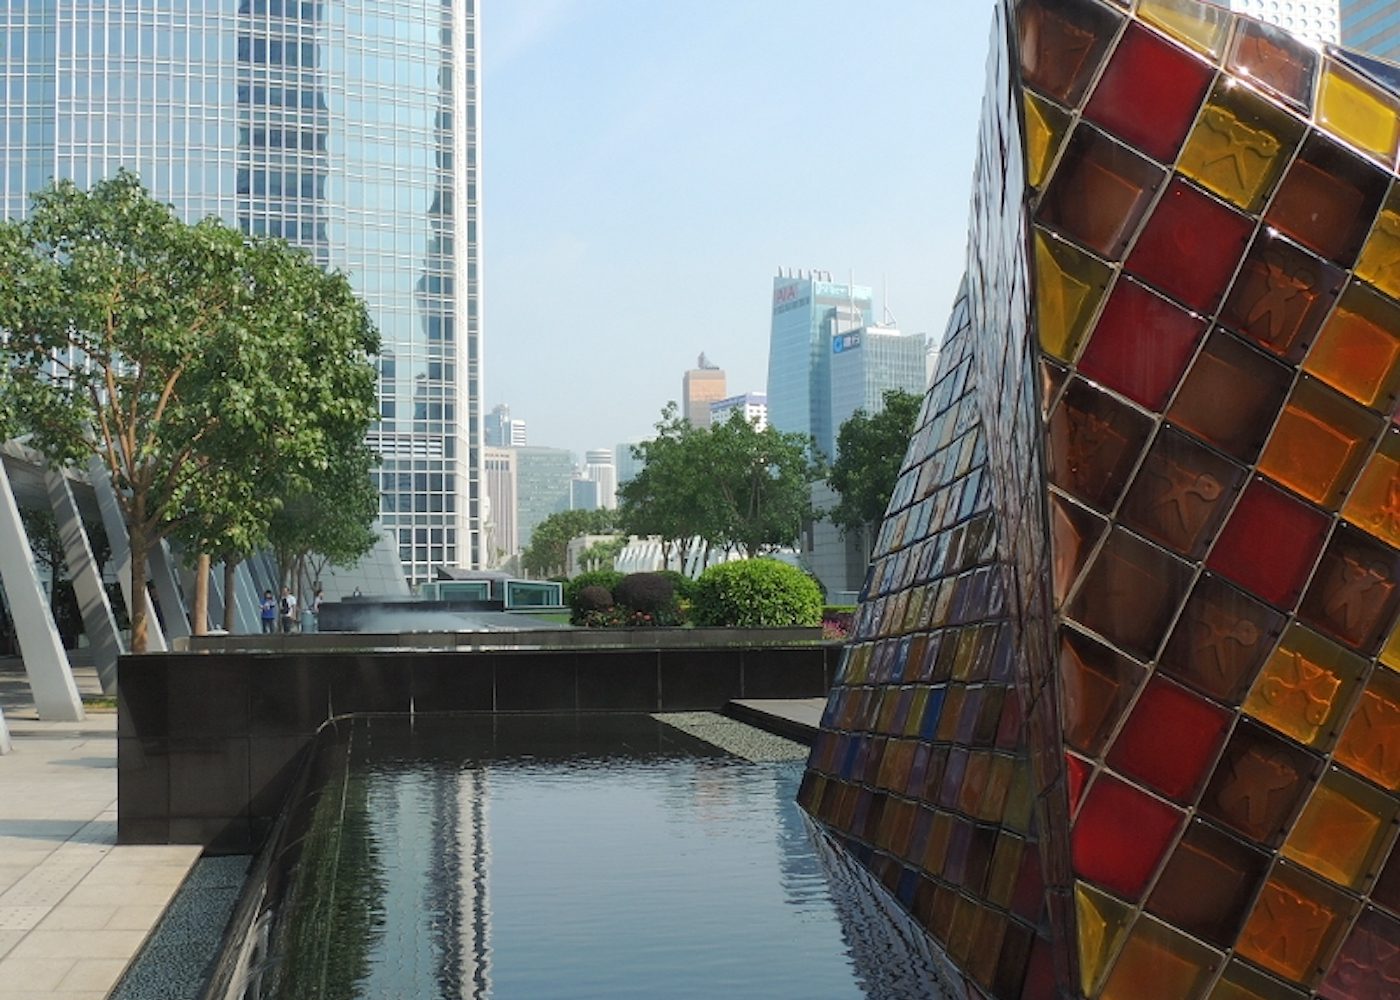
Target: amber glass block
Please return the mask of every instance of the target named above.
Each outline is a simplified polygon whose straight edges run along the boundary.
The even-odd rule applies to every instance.
[[[1046,352],[1066,360],[1073,360],[1111,276],[1109,266],[1066,242],[1037,228],[1035,238],[1036,260],[1036,316],[1040,344]]]
[[[1273,846],[1280,842],[1320,766],[1319,759],[1256,725],[1242,720],[1236,727],[1199,806],[1200,812],[1217,820],[1251,840]]]
[[[1164,678],[1153,678],[1147,685],[1116,739],[1106,761],[1111,768],[1176,801],[1190,803],[1207,776],[1224,739],[1231,717],[1220,708]]]
[[[1210,573],[1200,578],[1177,623],[1160,661],[1162,671],[1227,704],[1236,704],[1272,647],[1282,628],[1283,616],[1225,583]]]
[[[1181,173],[1248,212],[1258,212],[1281,175],[1290,155],[1302,138],[1304,126],[1297,120],[1249,89],[1225,81],[1216,84],[1183,150],[1178,167]]]
[[[1228,964],[1225,971],[1209,995],[1209,1000],[1304,1000],[1310,994],[1295,987],[1289,987],[1236,959]]]
[[[1095,514],[1052,491],[1050,495],[1049,511],[1051,526],[1052,579],[1056,606],[1062,605],[1093,547],[1102,533],[1106,522]]]
[[[1393,184],[1355,266],[1355,273],[1393,298],[1400,299],[1400,185]]]
[[[1400,674],[1380,667],[1372,675],[1343,731],[1334,754],[1335,760],[1393,792],[1400,791]]]
[[[1297,601],[1322,547],[1329,523],[1325,516],[1256,477],[1248,486],[1229,518],[1207,560],[1207,567],[1278,607],[1290,610]],[[1289,545],[1278,545],[1278,539],[1288,539]]]
[[[1357,920],[1332,965],[1322,992],[1330,1000],[1370,1000],[1374,998],[1400,995],[1400,920],[1369,907]]]
[[[1185,435],[1168,428],[1158,434],[1126,496],[1120,515],[1122,523],[1190,558],[1199,558],[1214,535],[1247,476],[1246,470],[1217,455]]]
[[[1241,461],[1249,463],[1254,461],[1272,428],[1292,381],[1292,374],[1287,368],[1220,330],[1215,330],[1194,362],[1168,412],[1168,418]]]
[[[1343,284],[1344,272],[1266,230],[1257,236],[1225,303],[1220,319],[1226,326],[1251,338],[1275,354],[1295,362],[1302,358]]]
[[[1233,945],[1237,933],[1269,865],[1269,855],[1197,819],[1188,827],[1148,899],[1147,909],[1170,923],[1218,947],[1227,948]]]
[[[1080,101],[1115,34],[1121,18],[1093,0],[1026,0],[1016,8],[1023,81],[1065,105],[1076,106]]]
[[[1081,374],[1128,397],[1150,409],[1160,411],[1185,370],[1205,330],[1205,322],[1138,283],[1125,278],[1117,282],[1109,296],[1078,366]]]
[[[1294,982],[1312,985],[1325,970],[1319,967],[1328,957],[1349,921],[1354,905],[1343,894],[1301,871],[1281,864],[1264,885],[1254,909],[1240,936],[1237,952],[1252,961]]]
[[[1360,403],[1388,414],[1393,409],[1400,383],[1400,306],[1358,283],[1353,283],[1343,295],[1334,313],[1323,327],[1316,345],[1307,359],[1305,369]]]
[[[1282,854],[1332,881],[1360,891],[1375,873],[1378,857],[1397,810],[1396,799],[1333,768],[1317,786],[1283,845]]]
[[[1300,608],[1300,618],[1367,656],[1374,655],[1400,610],[1400,553],[1345,524],[1336,529]]]
[[[1237,267],[1255,226],[1252,220],[1178,178],[1173,180],[1153,211],[1125,264],[1128,270],[1200,313],[1213,313]]]
[[[1304,378],[1298,383],[1283,410],[1259,463],[1259,471],[1323,507],[1336,508],[1360,471],[1382,426],[1380,418],[1372,415],[1314,380]]]
[[[1305,140],[1299,154],[1288,170],[1265,216],[1265,221],[1325,257],[1345,267],[1352,266],[1376,216],[1387,187],[1386,175],[1358,155],[1314,133]]]
[[[1223,54],[1229,33],[1230,17],[1226,10],[1194,0],[1140,0],[1139,16],[1191,48],[1217,62]]]
[[[1298,625],[1291,626],[1256,680],[1243,706],[1249,714],[1306,745],[1322,748],[1331,747],[1356,685],[1366,668],[1365,661],[1336,644]]]
[[[1081,124],[1072,134],[1059,165],[1044,191],[1037,219],[1059,230],[1107,259],[1118,260],[1150,204],[1151,197],[1166,175],[1160,167],[1088,125]]]
[[[1061,631],[1060,669],[1061,715],[1065,739],[1069,744],[1091,756],[1098,756],[1126,706],[1130,703],[1144,674],[1144,668],[1089,637],[1070,629]]]
[[[1345,519],[1373,536],[1400,549],[1400,430],[1392,427],[1387,432],[1377,451],[1370,460],[1343,507],[1342,514]]]
[[[1282,29],[1257,21],[1243,18],[1238,20],[1235,38],[1226,67],[1235,74],[1248,78],[1292,104],[1305,110],[1310,110],[1313,80],[1317,67],[1318,53]]]
[[[1050,480],[1079,501],[1100,510],[1109,510],[1115,505],[1145,444],[1151,429],[1150,418],[1081,379],[1074,378],[1067,386],[1051,418],[1049,430]]]
[[[1071,853],[1074,872],[1130,901],[1138,900],[1184,820],[1184,815],[1165,803],[1107,773],[1101,773],[1089,790],[1074,822],[1071,837]]]
[[[1074,888],[1081,992],[1086,996],[1093,996],[1107,969],[1110,957],[1115,954],[1133,917],[1131,911],[1119,901],[1085,883],[1075,882]]]
[[[1027,178],[1030,185],[1038,189],[1044,184],[1062,140],[1069,126],[1069,114],[1059,107],[1029,91],[1025,91],[1024,97],[1026,154],[1027,158]]]
[[[1084,116],[1158,161],[1169,164],[1173,162],[1214,77],[1215,68],[1139,24],[1129,22],[1085,108]]]
[[[1069,616],[1132,655],[1145,661],[1153,658],[1190,585],[1192,570],[1186,563],[1119,528],[1115,528],[1088,569],[1068,611]]]
[[[1393,96],[1336,61],[1329,59],[1324,62],[1315,117],[1319,125],[1364,151],[1372,154],[1388,166],[1394,163],[1397,144],[1400,140],[1400,106]]]
[[[1223,961],[1222,956],[1148,916],[1141,916],[1135,924],[1100,995],[1101,1000],[1141,1000],[1146,997],[1197,997]]]

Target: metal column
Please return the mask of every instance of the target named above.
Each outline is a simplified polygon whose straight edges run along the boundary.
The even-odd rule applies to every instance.
[[[103,692],[109,695],[115,693],[117,659],[123,652],[117,627],[95,558],[68,481],[63,473],[50,470],[46,474],[46,488],[64,550],[64,554]]]
[[[89,462],[87,471],[96,495],[104,527],[107,534],[117,577],[129,612],[135,607],[131,591],[130,556],[129,538],[124,520],[107,470],[99,458],[94,457]],[[143,594],[142,599],[146,601],[147,623],[147,652],[163,652],[167,650],[164,634],[148,594]]]

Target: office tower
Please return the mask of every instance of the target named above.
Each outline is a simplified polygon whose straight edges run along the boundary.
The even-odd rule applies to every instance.
[[[799,797],[941,957],[958,997],[1394,997],[1400,936],[1400,558],[1400,205],[1395,196],[1400,80],[1370,60],[1296,40],[1280,29],[1186,0],[1001,0],[995,6],[964,287],[887,511]]]
[[[820,447],[830,438],[829,364],[831,337],[873,322],[872,292],[868,287],[832,282],[829,272],[780,272],[774,281],[767,384],[768,422],[779,431],[811,435]]]
[[[576,477],[571,480],[570,487],[570,504],[569,509],[590,511],[600,509],[600,497],[599,484],[591,479]]]
[[[519,447],[527,444],[526,425],[525,420],[512,418],[510,414],[509,406],[505,404],[498,404],[486,415],[484,423],[484,436],[486,447]]]
[[[834,336],[831,341],[830,380],[831,416],[829,422],[830,436],[823,444],[826,454],[834,460],[837,455],[836,441],[842,424],[860,409],[873,416],[883,410],[885,391],[900,390],[921,397],[928,382],[925,374],[926,344],[923,336],[902,334],[896,327],[870,326]]]
[[[697,368],[686,371],[683,377],[681,413],[692,426],[701,428],[710,426],[709,403],[724,397],[726,393],[726,381],[725,372],[709,361],[703,353],[698,357]]]
[[[514,450],[509,448],[495,448],[487,446],[483,451],[484,483],[487,502],[484,531],[485,543],[484,569],[494,567],[518,552],[517,537],[517,485]]]
[[[641,471],[645,463],[633,457],[632,452],[634,445],[641,442],[625,442],[615,445],[614,452],[617,485],[620,486],[633,478]]]
[[[1400,6],[1392,0],[1341,0],[1340,9],[1341,41],[1344,46],[1395,62],[1400,62]]]
[[[589,449],[585,454],[584,478],[597,483],[597,502],[599,507],[605,509],[616,509],[617,505],[616,489],[618,484],[616,468],[612,449]]]
[[[13,0],[0,6],[0,38],[5,39],[0,114],[0,208],[8,218],[25,212],[27,195],[60,177],[85,187],[129,167],[187,222],[213,215],[249,234],[280,236],[310,251],[319,263],[345,271],[384,338],[379,385],[381,418],[368,437],[380,457],[381,520],[397,537],[406,576],[426,580],[436,564],[475,566],[480,560],[480,337],[477,22],[475,0],[300,2],[289,0],[223,0],[169,4],[146,0],[94,4],[72,0]]]
[[[712,425],[726,422],[735,410],[742,410],[745,419],[759,430],[767,428],[767,399],[764,393],[750,392],[741,395],[733,396],[712,403],[710,407]]]
[[[1319,43],[1337,43],[1341,38],[1339,23],[1339,0],[1234,0],[1228,5],[1236,12],[1260,19],[1283,28],[1295,36]],[[1386,6],[1382,2],[1372,6]]]
[[[571,509],[574,472],[574,455],[567,450],[536,446],[525,446],[511,449],[515,457],[516,476],[517,542],[520,550],[528,546],[535,527],[551,514]]]

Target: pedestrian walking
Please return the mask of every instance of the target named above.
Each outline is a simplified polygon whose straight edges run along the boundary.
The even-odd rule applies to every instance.
[[[293,632],[296,623],[297,603],[296,598],[288,588],[283,586],[280,601],[280,607],[282,631],[285,635]]]
[[[263,634],[275,634],[278,609],[278,602],[269,588],[264,593],[260,603],[260,613],[262,630]]]

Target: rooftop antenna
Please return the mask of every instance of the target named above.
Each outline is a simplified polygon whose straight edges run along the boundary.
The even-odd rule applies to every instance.
[[[898,326],[888,306],[888,287],[887,274],[882,274],[882,310],[883,314],[882,323],[886,326]]]

